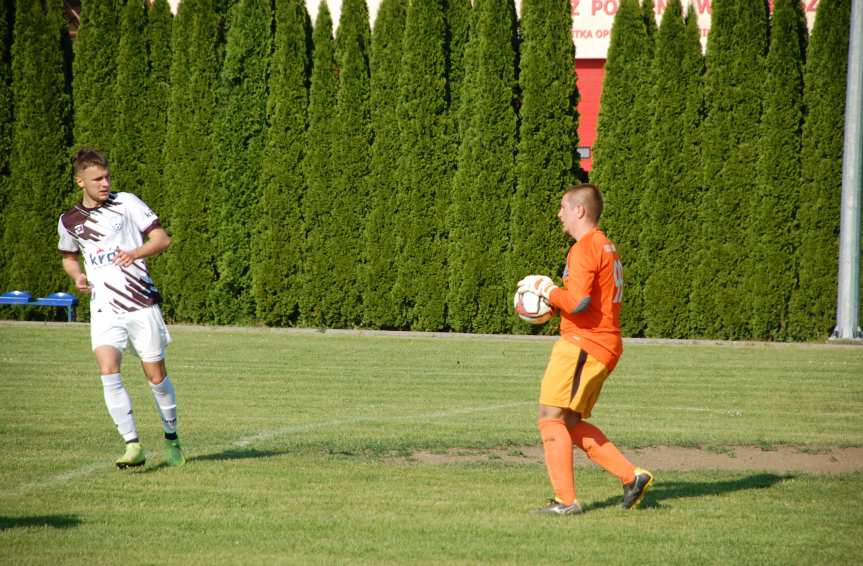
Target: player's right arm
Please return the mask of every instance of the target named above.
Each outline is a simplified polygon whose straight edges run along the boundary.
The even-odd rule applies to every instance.
[[[87,294],[91,291],[87,277],[81,268],[77,253],[62,251],[62,261],[63,269],[74,282],[77,290],[82,293]]]

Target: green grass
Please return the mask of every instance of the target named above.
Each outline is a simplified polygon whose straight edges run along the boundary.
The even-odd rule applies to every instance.
[[[181,469],[165,468],[158,417],[135,357],[127,356],[124,373],[149,461],[145,470],[120,473],[110,465],[123,449],[105,408],[85,325],[0,324],[0,563],[162,563],[187,564],[480,563],[547,564],[573,561],[582,563],[815,564],[856,563],[863,552],[863,473],[836,476],[780,475],[760,471],[662,472],[640,511],[625,512],[619,508],[621,490],[614,480],[595,467],[577,469],[577,491],[588,512],[583,517],[549,518],[530,514],[550,491],[540,462],[424,463],[409,457],[415,448],[439,452],[503,447],[508,454],[539,442],[534,423],[539,380],[552,342],[545,340],[372,336],[271,331],[174,328],[167,364],[178,391],[181,433],[190,462]],[[863,446],[863,349],[752,345],[743,347],[627,344],[625,356],[606,386],[592,418],[619,446],[640,447],[662,444],[704,446],[716,453],[736,444],[796,444],[813,453],[831,446]]]

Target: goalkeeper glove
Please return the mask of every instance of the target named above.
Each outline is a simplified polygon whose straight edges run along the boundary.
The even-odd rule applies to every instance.
[[[553,290],[558,288],[551,278],[543,275],[531,275],[524,278],[518,282],[518,290],[528,290],[542,297],[547,302],[551,305],[550,295]]]

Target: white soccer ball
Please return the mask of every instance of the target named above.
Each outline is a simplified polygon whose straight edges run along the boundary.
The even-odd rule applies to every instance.
[[[553,316],[553,309],[547,301],[535,292],[522,287],[516,290],[513,300],[515,310],[520,319],[532,325],[541,325],[547,322]]]

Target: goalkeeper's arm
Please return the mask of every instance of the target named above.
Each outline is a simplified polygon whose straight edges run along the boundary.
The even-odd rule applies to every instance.
[[[570,315],[574,315],[584,311],[588,308],[591,302],[591,296],[578,297],[574,294],[560,287],[555,286],[548,290],[545,296],[549,304],[563,312],[569,313]]]

